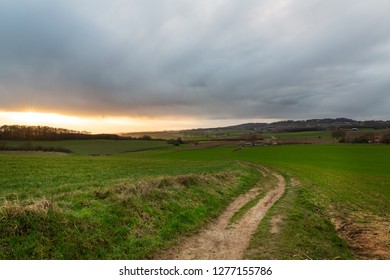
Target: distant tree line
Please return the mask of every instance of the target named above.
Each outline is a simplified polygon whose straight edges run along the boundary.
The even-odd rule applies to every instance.
[[[96,139],[115,140],[159,140],[157,139],[153,139],[149,136],[145,135],[141,137],[127,137],[121,136],[114,134],[91,134],[85,131],[82,132],[78,131],[61,128],[56,128],[45,126],[33,126],[11,125],[4,125],[0,127],[0,140],[9,140],[28,141],[41,140],[45,141],[68,140],[92,140]]]

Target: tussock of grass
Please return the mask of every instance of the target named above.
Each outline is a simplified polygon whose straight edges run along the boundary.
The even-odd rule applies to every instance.
[[[48,212],[49,211],[54,210],[58,210],[58,208],[50,201],[45,198],[42,198],[42,199],[28,203],[28,202],[24,204],[20,204],[13,202],[6,201],[2,208],[0,208],[3,216],[13,217],[22,216],[26,215],[30,213],[36,213],[47,214]]]

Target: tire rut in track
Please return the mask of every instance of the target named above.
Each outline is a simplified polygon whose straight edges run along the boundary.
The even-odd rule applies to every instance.
[[[243,217],[238,222],[233,224],[229,224],[231,217],[243,206],[248,202],[255,198],[259,192],[259,187],[261,187],[261,182],[257,183],[253,188],[233,201],[215,222],[213,222],[203,230],[193,236],[183,239],[179,245],[169,249],[168,251],[158,257],[158,259],[206,259],[215,260],[242,259],[245,251],[260,222],[271,207],[283,194],[285,190],[285,180],[283,176],[272,171],[272,174],[277,180],[275,188],[268,192],[258,203],[245,213]],[[269,170],[262,167],[256,167],[262,174],[271,172]]]

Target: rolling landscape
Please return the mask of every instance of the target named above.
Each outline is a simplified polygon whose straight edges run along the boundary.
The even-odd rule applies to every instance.
[[[1,134],[0,169],[1,220],[0,259],[250,259],[389,259],[389,250],[390,146],[383,143],[340,143],[330,130],[266,133],[273,143],[259,133],[254,140],[251,130],[245,129],[239,139],[229,141],[211,140],[207,137],[193,141],[181,140],[181,144],[173,143],[166,139],[155,140],[144,135],[142,139],[34,140],[10,140],[12,135]],[[365,133],[387,136],[390,129],[365,127]],[[28,127],[18,126],[19,130],[42,131],[41,127]],[[209,134],[221,133],[219,129],[208,129]],[[318,136],[327,141],[318,144]],[[302,139],[312,144],[299,144]],[[219,239],[229,242],[224,246]]]
[[[117,268],[122,263],[109,260],[137,260],[124,265],[143,267],[185,264],[163,260],[331,260],[335,262],[316,262],[298,271],[303,262],[270,262],[269,269],[266,262],[240,262],[234,270],[218,273],[218,268],[201,268],[217,276],[233,277],[255,263],[265,266],[256,275],[281,277],[282,271],[303,280],[324,277],[367,279],[376,273],[384,278],[390,255],[390,0],[355,1],[351,0],[218,0],[172,0],[168,1],[126,0],[99,1],[93,0],[1,0],[0,6],[0,277],[7,270],[9,279],[20,277],[43,280],[61,277],[57,264],[64,264],[63,271],[76,274],[63,278],[115,279],[133,269]],[[42,271],[32,262],[19,260],[102,260],[107,262],[44,262]],[[335,260],[385,260],[372,262],[339,262]],[[209,262],[223,269],[223,262]],[[77,274],[83,263],[84,274]]]

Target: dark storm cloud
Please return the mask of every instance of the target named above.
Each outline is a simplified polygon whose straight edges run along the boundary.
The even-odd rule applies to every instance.
[[[85,1],[13,0],[0,2],[0,110],[15,110],[30,106],[49,111],[89,115],[126,115],[130,116],[189,115],[210,118],[301,118],[342,116],[362,118],[372,117],[389,118],[390,97],[390,2],[385,0],[357,1],[276,0],[254,1],[123,1]]]

